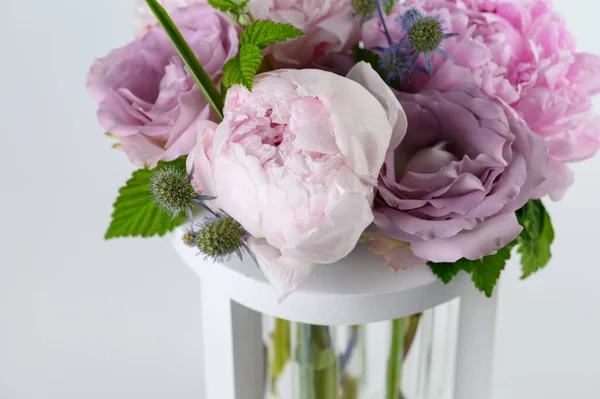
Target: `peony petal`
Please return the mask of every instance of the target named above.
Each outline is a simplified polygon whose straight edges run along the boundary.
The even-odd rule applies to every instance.
[[[297,290],[298,286],[311,274],[314,266],[312,263],[296,259],[286,256],[282,256],[281,252],[276,248],[268,244],[266,240],[250,237],[247,243],[249,248],[254,254],[260,268],[268,281],[281,295],[279,302],[281,302],[288,296]]]
[[[373,69],[370,65],[364,62],[358,62],[350,71],[346,77],[358,83],[365,88],[379,101],[386,111],[387,116],[391,126],[393,126],[393,130],[389,150],[394,150],[399,146],[406,133],[408,124],[406,115],[395,95],[389,87]]]
[[[368,248],[373,253],[379,257],[386,259],[387,266],[391,269],[396,272],[425,264],[427,261],[414,255],[410,247],[409,243],[396,240],[386,235],[374,226],[372,226],[360,236],[362,241],[371,242]]]

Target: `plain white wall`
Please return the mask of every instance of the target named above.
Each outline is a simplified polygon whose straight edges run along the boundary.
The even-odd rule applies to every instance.
[[[131,36],[131,3],[127,0],[62,0],[48,1],[0,0],[0,115],[3,149],[0,154],[0,399],[60,399],[201,398],[200,318],[196,277],[178,260],[166,241],[157,240],[102,241],[116,193],[133,169],[122,154],[109,148],[111,143],[95,120],[95,105],[84,90],[84,78],[93,58],[107,53],[109,49],[124,44]],[[575,167],[578,180],[564,201],[550,206],[558,234],[551,266],[526,282],[518,281],[518,264],[510,266],[501,290],[494,391],[494,399],[519,399],[600,398],[600,289],[600,270],[598,264],[598,181],[600,157]],[[556,6],[566,15],[582,49],[600,53],[596,21],[600,7],[597,0],[559,0]]]

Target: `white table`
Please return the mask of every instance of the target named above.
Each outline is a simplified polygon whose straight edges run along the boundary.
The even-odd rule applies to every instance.
[[[468,276],[462,272],[447,286],[437,279],[425,265],[397,273],[388,270],[383,260],[378,259],[363,246],[359,246],[351,255],[335,264],[318,266],[310,277],[303,283],[298,291],[279,304],[277,292],[270,286],[258,268],[248,256],[243,263],[237,257],[225,265],[205,262],[196,250],[186,247],[181,240],[183,229],[173,235],[172,241],[177,252],[199,277],[201,284],[205,366],[206,399],[262,399],[264,380],[262,361],[264,355],[261,337],[261,314],[309,324],[332,325],[353,325],[395,319],[423,311],[460,297],[460,309],[454,390],[455,399],[488,399],[490,395],[491,373],[497,297],[487,298],[475,290]]]

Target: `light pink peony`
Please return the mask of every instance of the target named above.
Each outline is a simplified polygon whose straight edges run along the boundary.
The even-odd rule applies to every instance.
[[[157,26],[158,24],[156,19],[145,0],[135,0],[134,13],[134,30],[137,35],[143,34]],[[201,3],[207,4],[207,0],[159,0],[159,3],[170,13],[177,8],[186,7],[192,4]]]
[[[201,123],[196,149],[188,156],[188,169],[194,168],[193,180],[200,193],[218,197],[215,204],[234,218],[254,237],[249,241],[267,277],[283,295],[289,294],[310,271],[314,263],[323,264],[336,262],[351,252],[365,228],[373,221],[372,202],[378,175],[388,148],[398,146],[406,130],[405,115],[393,93],[367,63],[360,63],[352,69],[346,78],[320,70],[281,70],[257,75],[252,93],[241,86],[233,86],[228,93],[224,110],[224,121],[219,125],[208,122]]]
[[[575,42],[560,17],[551,8],[549,0],[409,0],[401,6],[397,6],[388,21],[394,40],[399,41],[405,34],[394,20],[411,7],[416,7],[431,15],[439,15],[447,32],[455,32],[460,36],[444,41],[443,48],[455,61],[449,60],[438,54],[432,54],[434,75],[432,79],[420,72],[413,73],[406,89],[416,93],[428,87],[443,91],[476,86],[487,95],[511,105],[527,123],[534,132],[544,138],[550,151],[549,178],[537,195],[548,193],[555,199],[561,198],[573,179],[566,162],[579,161],[594,155],[600,146],[600,121],[592,112],[591,97],[600,91],[600,57],[575,51]],[[367,47],[388,46],[377,20],[372,20],[363,26],[363,38]]]
[[[133,164],[154,168],[159,161],[170,161],[189,153],[195,144],[198,119],[215,119],[205,99],[162,28],[154,28],[133,42],[122,48],[112,51],[107,57],[95,61],[88,76],[87,85],[89,91],[99,103],[98,116],[99,122],[108,132],[120,137],[123,150]],[[220,12],[205,4],[197,4],[175,10],[172,14],[173,19],[210,76],[219,83],[224,62],[236,55],[238,50],[238,28]]]

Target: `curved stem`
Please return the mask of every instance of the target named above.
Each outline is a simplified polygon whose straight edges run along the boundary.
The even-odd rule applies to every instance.
[[[387,28],[380,2],[380,0],[375,0],[379,17],[381,21],[386,38],[389,46],[392,46],[393,42],[391,38],[391,36]]]

